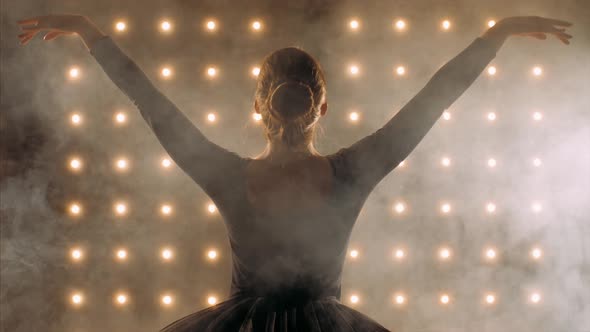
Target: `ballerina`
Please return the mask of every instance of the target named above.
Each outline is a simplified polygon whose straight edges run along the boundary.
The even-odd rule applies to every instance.
[[[173,103],[157,89],[140,68],[116,44],[111,37],[103,33],[86,17],[79,15],[45,15],[18,21],[24,31],[19,37],[23,46],[40,31],[49,30],[43,39],[49,41],[61,35],[76,34],[81,37],[90,53],[117,87],[132,101],[161,144],[180,168],[211,197],[223,218],[228,232],[232,253],[232,278],[229,298],[215,305],[178,319],[163,328],[162,332],[217,331],[390,331],[375,320],[341,303],[341,274],[351,231],[364,202],[375,186],[410,154],[443,113],[476,79],[497,53],[507,38],[515,35],[546,39],[550,33],[567,45],[571,36],[561,26],[572,26],[570,22],[534,16],[504,18],[498,22],[437,71],[424,87],[381,128],[351,145],[324,157],[312,146],[315,125],[327,112],[326,81],[320,64],[309,54],[297,47],[282,48],[265,57],[258,79],[254,107],[264,123],[267,145],[264,151],[255,158],[242,157],[209,141]]]

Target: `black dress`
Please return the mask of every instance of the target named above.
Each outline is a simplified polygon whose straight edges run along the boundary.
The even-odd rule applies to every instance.
[[[133,102],[162,145],[180,168],[196,182],[215,203],[226,225],[232,252],[232,278],[230,296],[224,301],[179,319],[160,330],[166,332],[229,331],[389,331],[386,328],[362,313],[341,303],[341,274],[351,231],[364,202],[376,185],[402,161],[406,158],[443,113],[475,80],[496,54],[497,48],[485,39],[477,38],[458,55],[438,70],[424,88],[381,128],[352,145],[327,156],[333,171],[333,187],[330,198],[320,207],[313,210],[295,209],[287,216],[271,218],[260,211],[253,210],[247,197],[244,171],[251,158],[244,158],[209,141],[174,104],[155,87],[140,68],[113,42],[109,35],[93,44],[90,52],[110,78]]]

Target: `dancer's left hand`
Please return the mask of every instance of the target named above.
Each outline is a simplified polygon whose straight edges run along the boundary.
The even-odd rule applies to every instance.
[[[59,14],[55,15],[48,15],[32,17],[17,21],[24,33],[18,35],[21,45],[25,44],[35,36],[39,32],[46,30],[50,31],[42,38],[47,41],[57,38],[62,35],[70,35],[78,33],[79,29],[84,23],[87,20],[85,16],[74,14]]]

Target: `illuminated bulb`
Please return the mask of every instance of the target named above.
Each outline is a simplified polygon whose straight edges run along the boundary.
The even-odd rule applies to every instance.
[[[170,305],[172,303],[173,299],[170,295],[167,295],[163,296],[161,300],[164,305]]]
[[[126,159],[121,158],[116,161],[116,167],[121,170],[123,170],[127,169],[128,165],[128,163]]]
[[[354,249],[350,251],[350,257],[355,258],[357,258],[359,254],[358,250],[354,250]]]
[[[127,208],[126,204],[122,203],[117,203],[115,206],[115,211],[118,215],[122,215],[126,213],[127,212]]]
[[[115,116],[115,121],[120,124],[127,122],[126,121],[126,117],[125,113],[121,112],[118,112]]]
[[[81,259],[83,254],[81,250],[79,249],[72,249],[71,252],[71,256],[73,260],[77,260],[76,261]]]
[[[397,20],[395,24],[396,29],[400,30],[404,30],[406,26],[406,25],[405,21],[404,21],[400,19],[401,20]]]
[[[170,77],[172,73],[171,69],[167,67],[166,67],[164,68],[163,68],[161,72],[162,76],[166,77]]]
[[[449,213],[451,211],[451,207],[450,204],[446,203],[441,206],[441,211],[444,213]]]
[[[487,304],[494,304],[496,300],[495,295],[494,295],[490,293],[485,296],[485,300]]]
[[[75,170],[79,170],[81,168],[82,164],[80,160],[76,158],[74,158],[70,160],[70,167]]]
[[[168,21],[163,21],[160,26],[163,31],[170,31],[171,29],[171,23]]]
[[[215,204],[211,203],[209,203],[207,207],[208,212],[211,213],[215,213],[217,209]]]
[[[398,66],[396,69],[396,73],[401,76],[402,75],[406,74],[405,73],[405,67],[401,66]]]
[[[207,75],[210,77],[215,77],[217,74],[217,69],[214,67],[209,67],[207,70]]]
[[[396,259],[400,260],[404,258],[405,257],[405,253],[403,249],[396,249],[394,253]]]
[[[489,20],[487,24],[489,28],[490,26],[490,28],[492,27],[496,24],[495,20]]]
[[[162,258],[166,260],[170,260],[173,256],[173,254],[172,250],[168,249],[163,249],[161,252],[161,254]]]
[[[404,295],[400,294],[396,294],[398,295],[395,295],[395,303],[399,305],[400,305],[404,304],[406,300]]]
[[[359,297],[356,295],[352,295],[350,298],[350,302],[354,304],[358,303],[359,301]]]
[[[443,115],[443,119],[446,120],[450,120],[451,116],[451,113],[447,111],[444,111]]]
[[[80,305],[83,301],[83,297],[81,293],[76,293],[72,295],[71,299],[72,303],[76,305]]]
[[[257,31],[261,30],[262,26],[261,22],[259,21],[254,21],[252,24],[252,28]]]
[[[446,260],[446,259],[450,258],[451,254],[451,253],[450,249],[446,248],[441,248],[439,251],[439,256],[442,260]]]
[[[539,248],[533,248],[530,253],[531,257],[536,260],[540,259],[542,256],[542,250]]]
[[[261,68],[260,70],[260,67],[253,67],[251,71],[252,75],[256,77],[259,76]]]
[[[402,203],[400,202],[395,205],[395,210],[398,214],[404,212],[405,208],[405,205]]]
[[[74,203],[70,205],[70,212],[75,215],[76,215],[80,214],[81,210],[81,206],[79,204],[75,203]]]
[[[442,27],[444,30],[448,30],[450,28],[451,24],[449,20],[444,20],[442,23]]]
[[[490,121],[494,121],[496,118],[496,114],[493,112],[489,112],[487,115],[488,120]]]
[[[496,205],[493,203],[488,203],[486,207],[488,212],[491,213],[495,212],[496,208]]]
[[[440,303],[443,304],[448,304],[450,301],[450,297],[448,295],[444,294],[440,296]]]
[[[359,28],[360,24],[358,20],[351,20],[349,24],[350,28],[353,30],[357,30]]]
[[[121,21],[116,23],[115,27],[117,31],[124,31],[126,28],[126,24],[123,22]]]
[[[74,67],[69,70],[69,76],[72,78],[78,78],[80,74],[80,72],[78,68],[76,67]]]
[[[487,71],[490,76],[492,76],[496,74],[497,70],[495,66],[490,66]]]
[[[352,121],[358,121],[359,117],[359,113],[355,112],[351,112],[349,115],[349,119]]]
[[[354,75],[358,75],[359,71],[360,71],[358,66],[354,65],[351,65],[349,68],[349,70],[350,74]]]
[[[161,206],[161,213],[165,215],[170,215],[172,211],[172,207],[170,205],[166,204],[165,204]]]
[[[533,115],[533,119],[536,121],[540,121],[542,118],[543,117],[541,113],[539,112],[534,112]]]
[[[442,157],[441,164],[446,167],[450,166],[451,161],[450,160],[448,157],[444,157],[443,159]]]
[[[71,119],[72,124],[77,125],[79,125],[81,123],[82,119],[81,115],[77,113],[73,113],[75,114],[72,114]]]
[[[211,305],[215,305],[217,302],[217,298],[214,296],[209,296],[207,300],[208,304]]]
[[[167,158],[163,158],[161,161],[161,163],[162,167],[167,168],[171,166],[172,165],[172,161],[171,160]]]
[[[116,297],[116,302],[121,305],[126,303],[127,301],[127,296],[124,294],[118,294]]]
[[[486,257],[488,260],[492,260],[496,258],[497,254],[495,249],[491,248],[488,248],[485,253]]]
[[[533,161],[533,165],[536,167],[540,167],[541,165],[541,160],[539,158],[535,158]]]
[[[217,251],[215,250],[209,250],[207,254],[208,258],[212,260],[215,260],[213,259],[217,258]]]
[[[497,164],[496,160],[494,158],[490,158],[487,163],[488,165],[488,167],[492,168],[496,166]]]
[[[216,28],[216,22],[211,20],[206,23],[206,28],[210,31],[214,31]]]
[[[262,115],[258,113],[254,112],[253,114],[253,118],[255,121],[259,121],[262,120]]]
[[[537,213],[541,211],[542,209],[542,205],[540,203],[536,202],[537,203],[533,203],[532,208],[533,212]]]
[[[116,255],[117,259],[122,260],[126,259],[127,257],[127,251],[124,249],[119,249],[118,251],[117,249]]]
[[[535,304],[540,302],[541,298],[541,295],[539,293],[535,292],[536,293],[532,293],[530,297],[530,301]]]
[[[215,122],[216,120],[216,115],[213,113],[208,113],[207,118],[208,121],[211,122]]]
[[[535,76],[540,76],[542,73],[542,68],[538,66],[535,66],[532,71]]]

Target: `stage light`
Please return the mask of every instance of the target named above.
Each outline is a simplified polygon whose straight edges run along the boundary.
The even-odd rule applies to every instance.
[[[444,305],[449,304],[450,302],[450,296],[447,294],[442,294],[439,299],[440,303]]]
[[[170,78],[172,75],[172,69],[169,67],[163,67],[161,71],[161,75],[165,78]]]
[[[406,22],[405,21],[400,19],[395,22],[395,27],[396,29],[402,31],[400,30],[405,30],[406,26]]]
[[[205,26],[208,31],[215,31],[217,27],[217,25],[215,21],[214,20],[210,20],[208,21],[207,21]]]
[[[127,170],[129,166],[129,162],[124,158],[120,158],[116,160],[115,165],[118,170],[121,171]]]
[[[167,20],[165,20],[160,22],[160,27],[161,31],[166,32],[170,32],[172,28],[172,24]]]
[[[446,157],[443,157],[441,160],[441,162],[442,166],[447,167],[449,167],[451,163],[451,162],[450,158]]]
[[[82,116],[78,113],[73,113],[70,118],[71,122],[73,125],[77,125],[81,124],[82,120]]]
[[[489,293],[485,295],[485,302],[490,305],[494,304],[496,301],[496,297],[493,293]]]
[[[76,203],[71,203],[73,204],[70,204],[69,210],[72,215],[77,215],[81,214],[82,209],[80,204]]]
[[[350,249],[349,255],[351,258],[356,259],[359,255],[359,254],[358,250],[354,249],[352,249],[351,251]]]
[[[252,67],[251,72],[251,73],[254,77],[258,77],[260,73],[261,68],[256,66],[257,67]]]
[[[495,112],[489,112],[487,115],[487,119],[490,121],[494,121],[496,119],[496,115]]]
[[[491,28],[492,27],[496,24],[496,21],[494,20],[490,20],[487,22],[487,26]]]
[[[533,113],[533,118],[535,121],[539,121],[542,120],[542,113],[541,113],[537,111]]]
[[[173,302],[173,297],[170,295],[163,295],[161,298],[161,300],[162,304],[166,306],[170,306]]]
[[[530,252],[531,257],[535,260],[539,260],[542,256],[542,254],[543,254],[541,249],[537,247],[534,247]]]
[[[487,210],[490,214],[496,211],[496,206],[495,204],[490,202],[490,203],[487,204],[486,208]]]
[[[405,210],[405,204],[401,202],[397,202],[394,207],[395,211],[399,214],[403,213]]]
[[[402,76],[404,75],[406,71],[404,66],[399,66],[396,68],[396,72],[398,76]]]
[[[401,161],[398,165],[398,167],[404,167],[405,164],[405,160]]]
[[[84,297],[83,297],[82,293],[78,292],[73,294],[72,294],[71,298],[71,302],[76,306],[80,306],[83,302],[84,301]]]
[[[161,250],[161,256],[164,260],[168,261],[172,259],[173,257],[173,251],[169,248],[165,248]]]
[[[218,72],[217,68],[215,67],[208,67],[207,70],[207,75],[212,78],[217,76]]]
[[[487,71],[488,75],[492,76],[496,74],[497,70],[495,66],[490,66]]]
[[[451,22],[449,20],[446,20],[442,21],[441,25],[444,30],[449,30],[451,26]]]
[[[439,249],[438,254],[440,259],[444,261],[450,259],[451,255],[451,251],[449,248],[443,247]]]
[[[115,212],[116,214],[121,216],[126,214],[127,212],[127,205],[123,202],[119,202],[114,205]]]
[[[350,301],[353,305],[354,304],[358,303],[360,299],[358,295],[351,295],[350,297]]]
[[[116,30],[121,32],[125,30],[126,28],[126,23],[122,21],[118,21],[120,22],[116,22],[115,27]]]
[[[116,293],[115,300],[116,304],[121,305],[123,305],[127,303],[128,298],[126,294],[122,293],[118,293],[117,295]]]
[[[70,168],[75,171],[79,171],[82,167],[82,161],[78,158],[71,158],[69,164]]]
[[[487,260],[491,261],[496,259],[497,255],[496,249],[492,248],[487,248],[485,251],[485,256]]]
[[[211,305],[215,305],[217,302],[217,298],[214,296],[209,296],[207,299],[208,304]]]
[[[80,71],[78,67],[72,67],[71,69],[70,67],[68,74],[69,72],[69,77],[72,79],[76,79],[80,77]]]
[[[450,120],[451,118],[451,113],[447,111],[444,111],[443,114],[443,119],[446,120]]]
[[[539,66],[535,66],[532,70],[533,74],[536,76],[541,76],[543,71],[541,67]]]
[[[169,168],[172,164],[172,161],[168,158],[163,158],[161,161],[161,166],[165,168]]]
[[[213,203],[209,203],[207,206],[207,208],[208,212],[212,214],[216,212],[217,210],[216,205]]]
[[[252,22],[251,26],[254,31],[260,31],[262,28],[262,22],[261,22],[257,20],[253,22]]]
[[[497,165],[497,161],[493,158],[489,158],[491,159],[488,159],[487,163],[488,167],[493,168]]]
[[[354,31],[359,29],[360,25],[359,21],[355,19],[354,19],[350,21],[349,24],[350,29]]]
[[[121,261],[125,260],[127,258],[128,254],[126,249],[118,249],[116,252],[116,258]]]
[[[402,249],[396,249],[394,252],[394,256],[397,260],[401,260],[405,258],[406,254],[404,250]]]
[[[168,204],[163,204],[160,209],[161,214],[165,216],[167,216],[171,215],[172,211],[172,206]]]
[[[207,116],[207,120],[210,122],[215,122],[216,120],[216,115],[213,113],[208,113]]]
[[[350,121],[354,122],[358,121],[360,116],[358,112],[354,111],[349,113],[349,117]]]
[[[121,124],[125,123],[127,118],[126,119],[126,114],[122,112],[119,112],[115,114],[115,121],[117,124]]]
[[[72,260],[76,261],[80,261],[81,260],[83,256],[83,252],[82,250],[78,248],[75,248],[70,251],[70,255],[72,259]]]
[[[406,298],[403,294],[399,293],[394,296],[394,300],[397,305],[402,305],[406,303]]]
[[[541,299],[541,294],[538,292],[534,292],[530,295],[529,299],[531,303],[536,304],[540,303]]]
[[[207,257],[211,260],[215,260],[218,256],[218,254],[216,250],[212,249],[207,252]]]
[[[532,205],[532,211],[536,213],[537,213],[541,212],[542,208],[542,207],[541,203],[537,202],[534,202]]]
[[[451,210],[451,205],[448,203],[446,203],[441,205],[441,212],[445,213],[445,214],[450,212]]]
[[[357,76],[359,74],[360,70],[358,66],[356,65],[350,65],[349,68],[349,73],[354,76]]]
[[[252,116],[255,121],[258,122],[261,120],[262,120],[262,115],[258,113],[254,112]]]
[[[542,163],[540,159],[538,158],[534,158],[533,161],[533,165],[536,167],[540,167]]]

